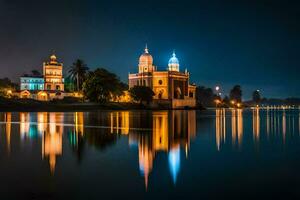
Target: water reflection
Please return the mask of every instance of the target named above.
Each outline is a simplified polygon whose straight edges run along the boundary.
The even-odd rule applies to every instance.
[[[253,123],[253,138],[255,143],[259,142],[260,132],[260,112],[259,108],[256,108],[252,110],[252,116],[253,114],[252,119],[253,117],[252,123],[253,121],[252,125]]]
[[[63,121],[63,115],[60,113],[49,113],[49,123],[47,123],[48,116],[43,114],[37,116],[42,116],[43,120],[46,120],[42,123],[37,123],[42,126],[43,126],[42,130],[44,130],[43,134],[42,135],[42,158],[50,159],[49,160],[50,170],[53,175],[55,168],[57,156],[61,156],[62,154],[62,147],[63,127],[62,125]]]
[[[239,148],[241,147],[243,138],[243,110],[241,109],[231,109],[231,121],[232,127],[231,125],[232,131],[232,144],[234,147],[237,143]]]
[[[215,154],[219,154],[224,149],[237,150],[242,151],[244,147],[256,147],[266,142],[279,141],[286,145],[300,133],[300,112],[288,109],[266,109],[254,108],[250,110],[234,109],[217,109],[213,111],[213,117],[198,118],[199,125],[205,121],[205,128],[209,127],[209,131],[202,130],[203,127],[196,127],[197,122],[196,111],[155,111],[151,112],[135,111],[92,112],[88,113],[81,112],[67,113],[49,112],[27,113],[0,113],[0,119],[4,124],[3,128],[5,140],[0,141],[5,143],[5,148],[8,154],[14,149],[13,134],[18,133],[18,143],[25,144],[29,141],[39,141],[33,145],[39,145],[37,149],[42,158],[49,168],[49,174],[54,175],[62,163],[59,158],[67,154],[65,149],[71,149],[71,155],[76,156],[80,162],[85,158],[89,150],[99,150],[105,154],[107,149],[113,146],[121,138],[126,138],[125,143],[126,148],[128,144],[138,160],[136,164],[140,174],[140,179],[144,182],[146,190],[151,182],[151,173],[157,166],[158,154],[162,154],[168,164],[169,180],[175,185],[180,179],[180,173],[183,169],[185,159],[189,159],[189,154],[191,143],[196,137],[196,133],[207,134],[203,141],[209,141]]]
[[[138,143],[139,159],[139,163],[141,174],[144,176],[146,189],[147,188],[149,175],[152,170],[153,166],[153,161],[157,153],[162,152],[168,153],[168,159],[170,172],[174,183],[176,182],[180,167],[180,146],[184,149],[186,157],[188,156],[188,152],[190,147],[190,141],[196,137],[196,111],[175,111],[171,112],[167,111],[161,111],[159,112],[153,112],[152,130],[152,134],[139,134],[133,131],[129,136],[131,144]]]
[[[298,110],[290,109],[282,108],[284,109],[262,109],[257,107],[251,109],[251,113],[252,133],[253,143],[256,148],[261,143],[261,139],[266,137],[268,139],[273,138],[279,139],[284,145],[286,142],[288,137],[294,136],[296,131],[300,132],[300,118]],[[240,109],[216,109],[215,114],[215,136],[216,150],[220,151],[224,145],[226,146],[227,139],[231,143],[232,147],[236,147],[236,145],[241,148],[243,143],[244,127],[244,118],[243,114],[244,110]],[[228,129],[228,119],[230,115],[231,121],[231,135],[227,135]],[[262,135],[262,133],[266,133],[266,135]]]
[[[11,112],[7,112],[9,113],[5,113],[4,116],[4,121],[6,122],[5,126],[6,140],[7,153],[9,154],[11,150],[11,124],[12,116]]]

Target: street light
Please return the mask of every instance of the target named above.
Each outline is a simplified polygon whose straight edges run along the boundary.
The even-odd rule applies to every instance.
[[[235,105],[235,102],[236,101],[232,100],[230,102],[234,108]]]

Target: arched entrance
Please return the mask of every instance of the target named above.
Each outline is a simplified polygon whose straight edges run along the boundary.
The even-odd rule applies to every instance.
[[[25,91],[21,91],[20,96],[21,97],[19,98],[26,99],[30,98],[30,92],[27,90],[23,90]]]

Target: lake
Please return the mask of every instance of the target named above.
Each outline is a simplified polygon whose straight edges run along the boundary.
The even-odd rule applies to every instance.
[[[187,110],[165,111],[106,111],[84,112],[15,112],[0,113],[0,185],[1,199],[115,199],[120,198],[129,199],[160,199],[257,198],[269,198],[281,196],[300,199],[300,115],[298,109],[256,109],[223,109],[200,111]]]

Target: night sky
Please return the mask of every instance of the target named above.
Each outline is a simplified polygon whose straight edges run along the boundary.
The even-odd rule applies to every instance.
[[[223,93],[227,93],[233,85],[240,84],[244,91],[244,97],[249,99],[253,90],[260,89],[264,97],[277,97],[300,96],[299,60],[300,44],[300,1],[251,0],[247,1],[240,0],[234,1],[193,1],[189,0],[167,1],[146,0],[132,1],[71,0],[67,1],[61,0],[0,0],[0,77],[8,77],[17,82],[20,75],[33,69],[42,70],[42,63],[54,51],[60,61],[64,62],[65,68],[70,66],[75,59],[82,58],[92,70],[98,67],[104,67],[116,73],[123,80],[127,82],[128,72],[137,72],[138,58],[143,51],[146,42],[154,59],[154,64],[160,69],[166,69],[170,57],[174,48],[180,63],[182,72],[186,67],[191,73],[191,81],[199,85],[211,86],[220,85]]]

